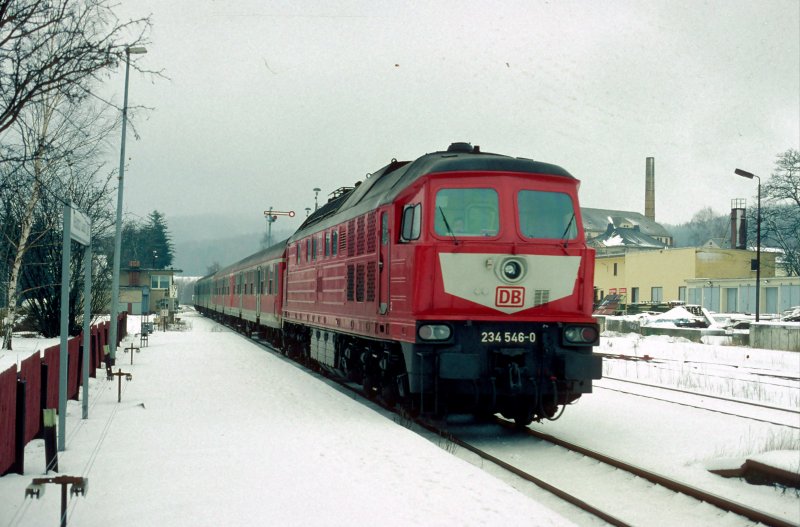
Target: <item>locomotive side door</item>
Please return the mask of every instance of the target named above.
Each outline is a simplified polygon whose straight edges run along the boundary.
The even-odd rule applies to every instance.
[[[379,279],[378,310],[379,314],[384,315],[388,314],[389,308],[390,264],[390,250],[389,219],[388,211],[383,211],[380,215],[380,220],[379,259],[378,263],[379,271]]]

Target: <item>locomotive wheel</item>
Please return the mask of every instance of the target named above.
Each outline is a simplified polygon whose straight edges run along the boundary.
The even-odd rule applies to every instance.
[[[370,399],[374,399],[377,395],[380,387],[379,379],[372,375],[366,374],[364,377],[363,387],[365,395]]]
[[[363,376],[361,369],[361,362],[357,351],[354,346],[348,345],[343,351],[339,360],[339,368],[346,379],[351,382],[361,384]]]
[[[496,412],[494,409],[483,408],[479,408],[473,414],[476,420],[480,423],[486,423],[493,422]]]
[[[523,429],[533,422],[534,418],[535,412],[532,405],[522,403],[515,413],[513,417],[515,423],[515,427],[519,429]]]
[[[385,405],[391,408],[395,407],[399,400],[399,394],[394,382],[389,382],[381,387],[381,396],[383,400]]]

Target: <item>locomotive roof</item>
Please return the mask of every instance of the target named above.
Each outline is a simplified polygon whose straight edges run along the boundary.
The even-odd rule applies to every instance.
[[[403,190],[425,175],[436,173],[471,171],[494,172],[510,172],[554,175],[574,179],[572,175],[560,166],[524,158],[516,158],[498,154],[481,152],[477,146],[473,147],[467,143],[452,143],[448,150],[426,154],[413,161],[398,161],[394,159],[387,165],[370,175],[352,190],[330,201],[311,214],[289,241],[305,236],[310,233],[360,215],[390,202]]]

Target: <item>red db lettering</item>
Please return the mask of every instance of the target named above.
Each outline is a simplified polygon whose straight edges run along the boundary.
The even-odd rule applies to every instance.
[[[496,294],[495,303],[497,307],[524,307],[524,301],[525,289],[522,287],[512,287],[500,286],[496,288]]]

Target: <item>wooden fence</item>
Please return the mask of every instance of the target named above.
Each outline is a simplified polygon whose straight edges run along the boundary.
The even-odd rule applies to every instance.
[[[47,409],[57,409],[59,393],[60,345],[54,345],[41,352],[36,352],[16,365],[11,366],[0,373],[0,474],[11,472],[24,474],[24,445],[42,434],[42,410]],[[83,333],[68,340],[68,357],[67,398],[77,400],[82,383]],[[90,376],[96,377],[96,371],[104,361],[103,350],[109,339],[109,321],[90,327]],[[118,319],[118,344],[127,335],[127,313],[123,312]]]

